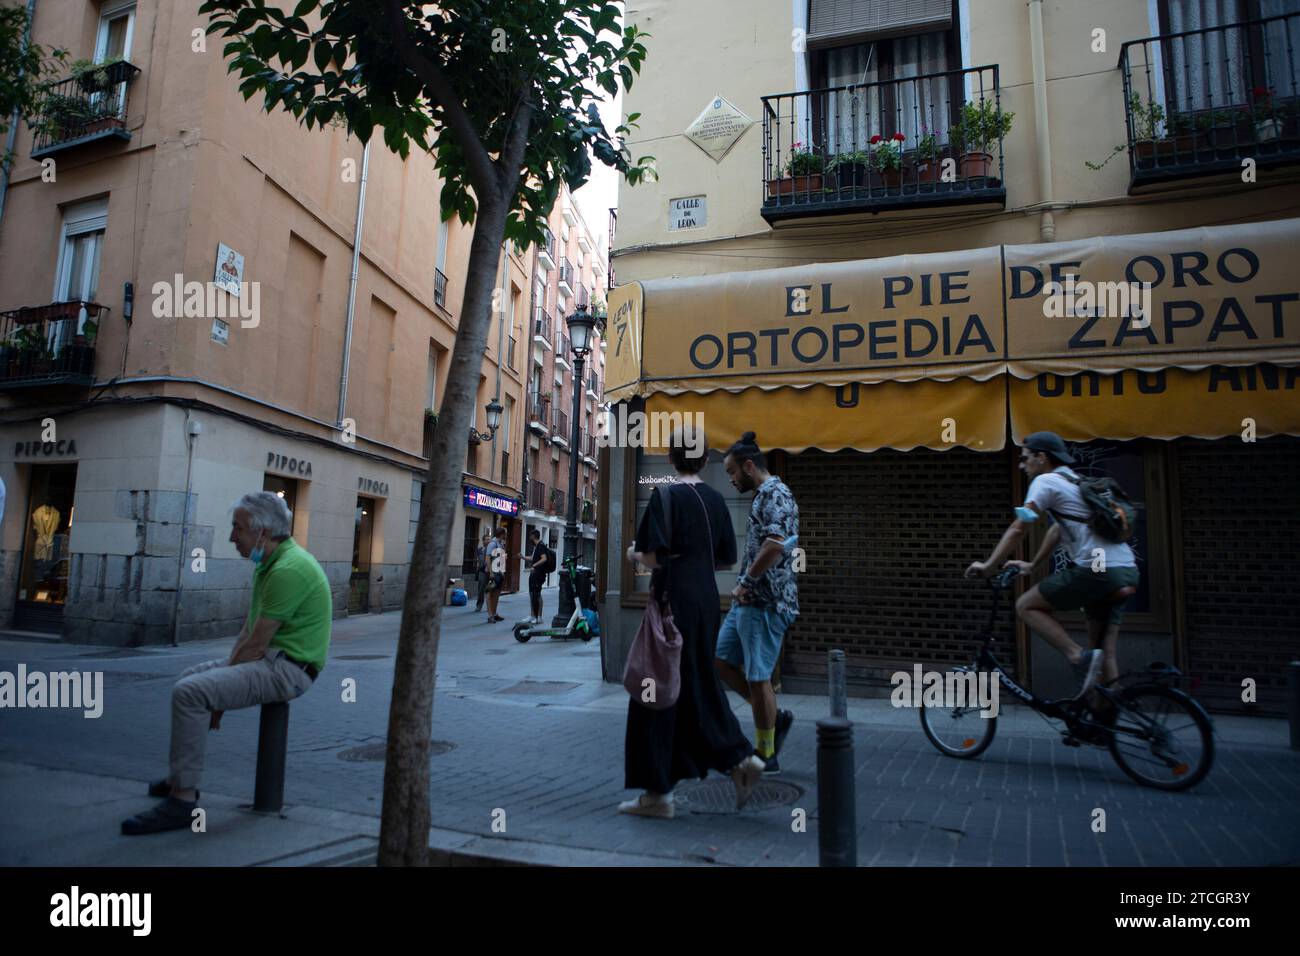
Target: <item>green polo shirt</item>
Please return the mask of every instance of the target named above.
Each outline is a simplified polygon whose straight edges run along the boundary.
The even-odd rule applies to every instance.
[[[279,649],[296,660],[312,664],[323,670],[327,656],[332,618],[332,597],[327,577],[316,558],[288,537],[254,568],[253,593],[247,623],[249,634],[260,617],[282,622],[268,646]]]

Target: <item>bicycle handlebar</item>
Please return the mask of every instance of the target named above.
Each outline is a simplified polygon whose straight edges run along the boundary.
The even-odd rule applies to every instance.
[[[1010,588],[1014,579],[1020,575],[1020,569],[1014,566],[1004,568],[1004,569],[990,579],[990,587],[996,590],[1005,590]]]

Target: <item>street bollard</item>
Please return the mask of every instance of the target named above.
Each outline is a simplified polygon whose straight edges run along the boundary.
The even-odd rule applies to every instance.
[[[830,717],[847,718],[847,710],[845,672],[845,652],[840,649],[833,649],[828,652],[828,693],[830,700]]]
[[[817,763],[819,867],[853,867],[857,866],[854,767],[851,723],[841,716],[817,720]]]
[[[1300,750],[1300,661],[1292,661],[1288,666],[1287,682],[1288,696],[1288,711],[1290,734],[1290,749]]]
[[[287,736],[289,716],[289,702],[284,701],[262,704],[260,716],[253,811],[258,812],[277,813],[282,809],[287,748]]]

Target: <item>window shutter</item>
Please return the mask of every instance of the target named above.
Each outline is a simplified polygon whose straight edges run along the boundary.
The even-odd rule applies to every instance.
[[[808,39],[810,47],[836,46],[911,33],[931,32],[950,28],[952,24],[952,0],[810,0],[809,30]]]

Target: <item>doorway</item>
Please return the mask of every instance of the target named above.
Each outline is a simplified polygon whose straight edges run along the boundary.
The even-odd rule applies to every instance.
[[[358,495],[356,505],[354,539],[348,609],[350,614],[368,612],[369,608],[370,575],[374,524],[376,507],[374,499]]]
[[[77,466],[70,465],[33,465],[14,620],[14,628],[58,634],[62,631],[64,607],[67,599],[69,559],[68,546],[72,522]]]

